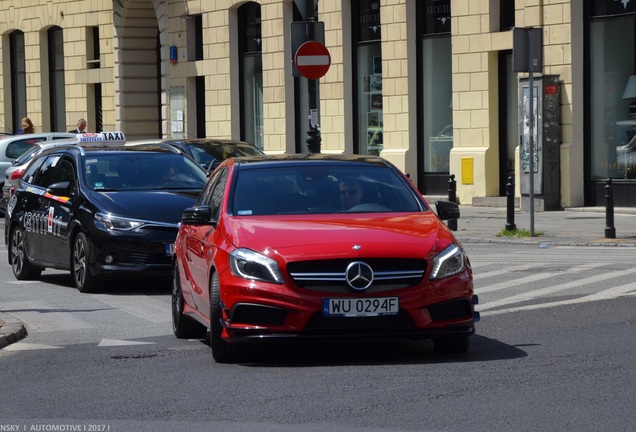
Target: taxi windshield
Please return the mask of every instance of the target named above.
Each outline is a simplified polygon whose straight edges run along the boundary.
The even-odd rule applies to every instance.
[[[188,190],[201,190],[206,182],[206,173],[191,160],[176,153],[150,152],[98,152],[100,153],[87,154],[84,163],[85,180],[90,189],[98,191],[118,191],[171,189]]]

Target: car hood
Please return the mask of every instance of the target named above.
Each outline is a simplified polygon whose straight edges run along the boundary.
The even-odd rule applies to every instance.
[[[116,216],[167,223],[179,223],[184,209],[193,206],[199,194],[199,191],[170,191],[163,190],[159,191],[109,191],[101,192],[91,191],[92,200],[102,211],[110,213]]]
[[[310,254],[313,259],[360,256],[371,257],[424,257],[431,252],[438,252],[456,240],[443,223],[433,212],[400,214],[390,212],[385,215],[373,214],[323,215],[305,216],[301,219],[293,216],[259,217],[228,217],[224,225],[224,234],[237,249],[243,247],[269,255],[282,255],[287,260],[302,259]]]

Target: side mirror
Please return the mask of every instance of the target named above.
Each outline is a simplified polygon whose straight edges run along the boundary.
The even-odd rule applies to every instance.
[[[455,203],[447,201],[436,201],[435,204],[436,208],[436,212],[439,218],[443,220],[447,220],[458,219],[460,218],[460,214],[459,205]]]
[[[67,181],[63,181],[49,185],[46,191],[52,195],[59,196],[68,196],[72,194],[71,182]]]
[[[208,206],[199,206],[185,209],[182,214],[181,224],[186,225],[214,225],[216,221],[212,221],[212,209]]]

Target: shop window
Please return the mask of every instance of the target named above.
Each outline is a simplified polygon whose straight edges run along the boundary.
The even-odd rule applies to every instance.
[[[66,131],[65,86],[64,63],[63,30],[58,26],[50,28],[47,33],[48,39],[48,56],[49,78],[49,102],[51,131]]]
[[[259,4],[252,2],[245,4],[238,9],[239,27],[239,52],[241,115],[241,139],[251,143],[263,150],[264,144],[263,105],[263,94],[261,20],[261,12]]]
[[[383,105],[382,82],[381,26],[380,15],[380,2],[376,0],[352,1],[352,24],[354,41],[354,64],[356,99],[355,112],[356,124],[357,150],[359,154],[366,154],[379,155],[383,148]]]
[[[12,118],[11,125],[12,128],[10,132],[15,133],[21,128],[21,119],[27,115],[26,84],[25,54],[24,37],[24,33],[20,31],[14,31],[9,35],[10,47],[10,65],[11,87]]]
[[[590,100],[589,107],[591,179],[599,181],[609,178],[620,179],[636,179],[636,99],[636,63],[634,55],[636,51],[636,21],[632,16],[592,22],[590,26],[590,54],[589,58],[590,84]]]
[[[426,0],[417,4],[417,12],[419,43],[418,69],[419,73],[418,82],[420,101],[418,108],[419,126],[418,134],[423,146],[423,167],[425,173],[449,173],[450,152],[453,146],[452,65],[451,53],[452,51],[450,29],[450,0]]]

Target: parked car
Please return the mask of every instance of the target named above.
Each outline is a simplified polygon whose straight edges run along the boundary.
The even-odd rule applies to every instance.
[[[437,202],[435,213],[405,175],[389,162],[375,156],[310,154],[228,159],[216,169],[193,207],[184,211],[175,246],[172,297],[173,332],[179,338],[201,337],[209,330],[213,357],[218,362],[234,361],[240,344],[259,341],[301,339],[336,341],[358,340],[431,339],[437,351],[465,352],[480,315],[473,309],[478,297],[473,292],[472,270],[464,249],[441,220],[459,218],[459,207],[455,203]]]
[[[0,182],[4,182],[4,174],[6,170],[12,163],[15,160],[28,150],[34,147],[35,143],[45,141],[62,140],[75,138],[75,134],[62,132],[48,132],[44,133],[37,133],[21,135],[0,136]]]
[[[9,201],[5,226],[5,242],[8,246],[8,259],[17,280],[37,279],[45,268],[70,270],[79,292],[93,292],[100,289],[109,278],[134,277],[170,277],[172,250],[183,210],[194,204],[206,181],[206,172],[189,158],[172,150],[150,150],[123,146],[124,134],[104,132],[100,134],[82,134],[77,144],[47,150],[36,156],[27,167]]]
[[[2,185],[2,198],[0,198],[0,213],[4,214],[10,196],[18,181],[21,177],[30,161],[37,155],[46,150],[52,148],[76,143],[76,139],[60,139],[53,141],[42,141],[34,143],[32,147],[11,163],[11,164],[6,170],[4,176],[4,182]]]
[[[230,157],[255,156],[264,155],[265,153],[257,147],[247,142],[234,140],[203,138],[195,138],[191,139],[174,139],[134,141],[126,145],[134,145],[154,143],[173,146],[181,150],[198,162],[203,167],[209,172],[213,171],[221,162]]]

